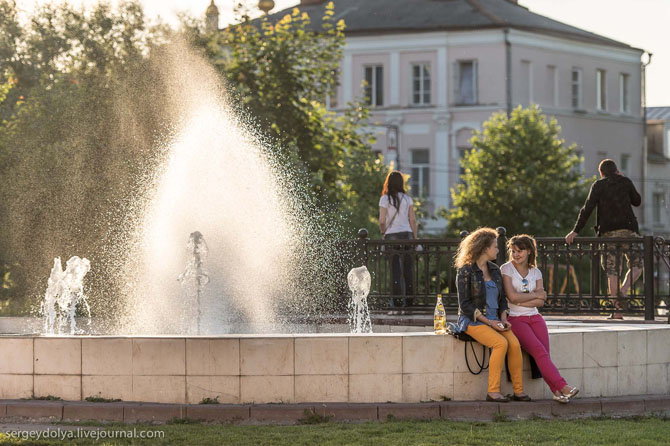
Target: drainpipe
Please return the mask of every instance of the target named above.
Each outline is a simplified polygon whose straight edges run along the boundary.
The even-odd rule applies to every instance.
[[[511,61],[511,44],[509,40],[509,28],[505,28],[504,31],[505,51],[506,59],[506,108],[508,119],[511,115],[512,109],[512,90]]]
[[[642,196],[645,204],[644,205],[642,215],[642,224],[645,228],[647,219],[646,217],[648,206],[646,202],[648,197],[646,196],[647,190],[646,182],[648,175],[648,149],[647,126],[646,95],[646,67],[651,63],[652,53],[646,51],[642,54],[648,54],[647,62],[641,62],[641,81],[642,85],[641,100],[643,115],[643,128],[642,179]]]

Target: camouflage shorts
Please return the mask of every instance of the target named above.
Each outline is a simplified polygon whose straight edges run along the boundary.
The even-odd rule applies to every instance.
[[[621,256],[625,257],[628,269],[633,268],[643,268],[642,254],[637,246],[631,247],[630,243],[622,243],[620,244],[604,244],[603,247],[604,252],[601,256],[601,265],[608,276],[619,275],[623,260]],[[621,229],[605,232],[600,236],[604,238],[628,238],[639,237],[636,233],[627,229]],[[619,272],[617,269],[618,262]]]

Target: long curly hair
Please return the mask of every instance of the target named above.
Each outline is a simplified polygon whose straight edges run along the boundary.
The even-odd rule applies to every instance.
[[[460,268],[466,265],[475,263],[479,258],[497,239],[498,235],[496,230],[488,227],[482,227],[471,233],[461,241],[455,256],[455,264],[456,268]]]
[[[531,268],[536,266],[537,249],[535,240],[532,236],[525,234],[521,234],[513,237],[508,240],[507,245],[508,250],[508,254],[510,261],[512,258],[512,246],[516,247],[521,250],[529,250],[528,264]]]

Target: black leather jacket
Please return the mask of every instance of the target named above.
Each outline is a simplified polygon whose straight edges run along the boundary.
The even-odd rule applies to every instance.
[[[475,263],[461,267],[462,268],[458,269],[456,278],[459,307],[459,315],[462,314],[468,317],[472,322],[476,321],[477,316],[486,314],[486,289],[483,271]],[[489,261],[488,268],[492,279],[496,284],[498,288],[498,316],[500,319],[503,313],[509,313],[507,301],[500,269],[497,264]]]

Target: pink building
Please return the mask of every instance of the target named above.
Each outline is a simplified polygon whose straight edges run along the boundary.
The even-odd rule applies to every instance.
[[[368,97],[372,108],[371,127],[379,139],[374,149],[389,159],[395,159],[401,170],[412,174],[412,194],[425,196],[430,210],[451,206],[450,188],[459,181],[459,159],[468,148],[471,135],[494,112],[510,110],[518,105],[538,104],[546,114],[554,116],[562,127],[562,135],[567,144],[576,143],[584,159],[583,170],[586,175],[596,175],[598,162],[605,157],[616,160],[622,171],[641,188],[644,172],[644,128],[641,104],[641,58],[643,50],[538,15],[512,0],[334,0],[336,18],[346,22],[346,45],[340,69],[339,88],[328,104],[334,111],[359,95]],[[302,0],[300,9],[309,13],[315,27],[319,27],[326,0]],[[427,222],[427,230],[440,231],[445,225],[444,220]],[[279,11],[274,17],[281,17],[289,11]]]

